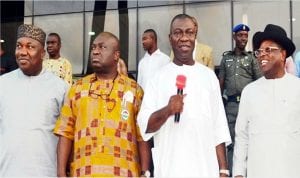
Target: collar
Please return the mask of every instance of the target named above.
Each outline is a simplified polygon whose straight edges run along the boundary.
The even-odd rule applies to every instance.
[[[16,69],[19,70],[18,73],[19,77],[24,78],[29,78],[27,79],[32,78],[37,78],[43,75],[46,71],[47,70],[43,67],[41,71],[38,75],[34,76],[29,76],[24,74],[23,72],[20,68]]]
[[[241,55],[245,55],[244,56],[248,55],[248,52],[244,49],[245,50],[241,51]],[[237,55],[235,50],[236,48],[232,51],[234,55]]]
[[[160,49],[158,47],[156,51],[154,51],[151,55],[147,52],[149,51],[146,51],[145,56],[153,56],[157,54],[160,54]]]

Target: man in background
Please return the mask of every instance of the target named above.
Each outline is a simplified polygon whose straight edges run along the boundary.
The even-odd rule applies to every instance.
[[[146,52],[144,56],[140,61],[138,67],[138,80],[137,80],[140,86],[145,90],[146,84],[150,78],[152,78],[155,73],[163,66],[170,62],[170,58],[165,54],[159,50],[157,43],[157,36],[156,32],[152,29],[149,29],[145,30],[142,37],[142,41],[143,47]]]
[[[44,60],[44,65],[47,69],[48,70],[52,72],[56,75],[62,79],[70,85],[72,85],[72,66],[68,59],[61,57],[60,53],[61,45],[61,40],[60,36],[56,33],[50,33],[48,36],[46,43],[47,45],[47,51],[49,56],[50,57]]]

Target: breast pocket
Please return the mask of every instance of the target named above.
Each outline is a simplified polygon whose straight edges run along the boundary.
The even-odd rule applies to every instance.
[[[252,64],[251,66],[251,61],[248,57],[247,59],[243,59],[242,58],[240,67],[249,74],[250,74],[252,69],[251,70]]]
[[[37,108],[34,108],[38,111],[36,111],[43,119],[37,117],[37,119],[35,123],[37,124],[39,123],[45,125],[54,125],[60,113],[60,103],[59,98],[56,98],[55,95],[51,94],[51,92],[46,94],[43,95],[45,96],[40,96],[40,98],[36,100],[40,103],[37,106]]]
[[[209,99],[209,93],[205,90],[203,90],[203,92],[196,93],[194,94],[190,92],[189,92],[184,101],[184,111],[186,111],[185,114],[187,114],[189,120],[190,119],[191,120],[193,124],[201,124],[206,123],[206,121],[210,118]],[[201,93],[203,94],[198,94]]]
[[[229,77],[234,75],[235,73],[235,62],[232,60],[233,61],[229,60],[227,61],[226,61],[225,65],[226,75],[230,76]]]

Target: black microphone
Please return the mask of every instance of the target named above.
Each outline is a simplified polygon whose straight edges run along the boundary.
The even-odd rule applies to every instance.
[[[183,93],[183,88],[185,87],[186,81],[186,77],[183,75],[178,75],[176,79],[177,93],[177,95],[182,95]],[[180,113],[175,113],[175,115],[174,122],[177,123],[179,122],[180,118]]]

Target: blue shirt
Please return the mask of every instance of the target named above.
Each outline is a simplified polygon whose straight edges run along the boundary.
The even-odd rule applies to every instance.
[[[300,51],[299,50],[296,54],[295,59],[296,73],[296,76],[300,78]]]

